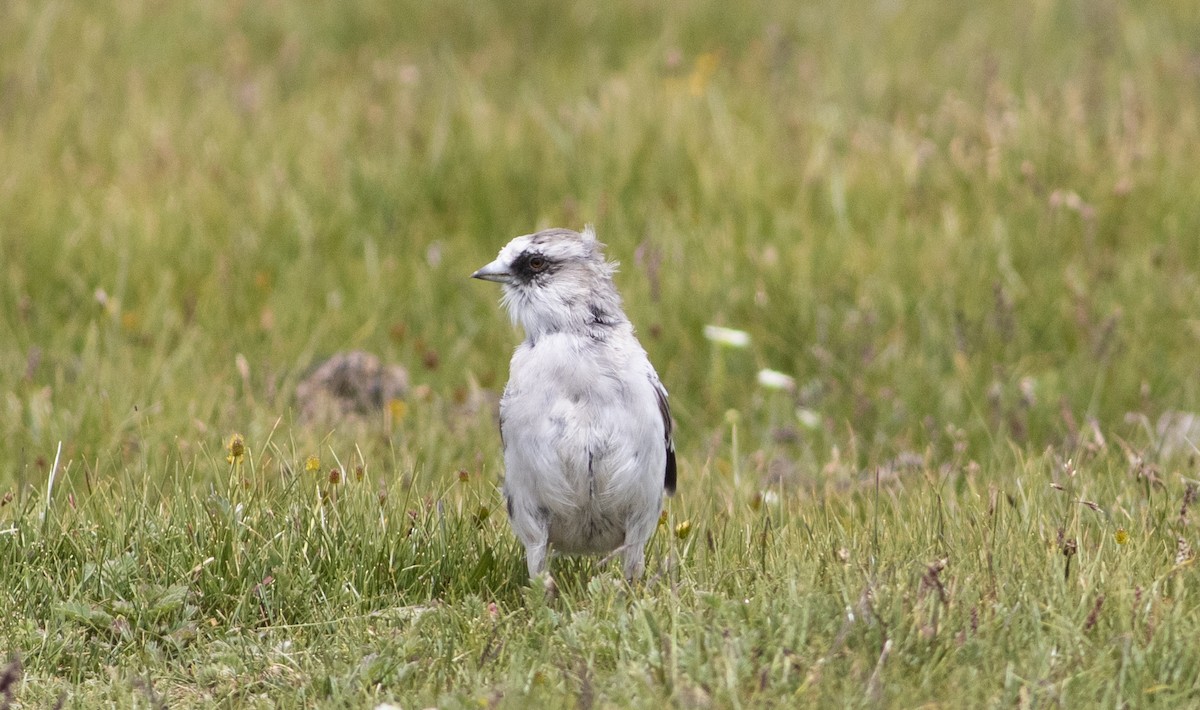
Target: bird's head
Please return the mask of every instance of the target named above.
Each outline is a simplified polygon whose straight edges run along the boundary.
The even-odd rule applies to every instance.
[[[549,229],[515,238],[502,249],[495,260],[473,273],[471,277],[501,283],[504,293],[502,302],[515,322],[521,323],[528,335],[535,338],[543,333],[567,330],[586,330],[600,326],[614,325],[625,322],[619,296],[612,281],[616,265],[605,260],[601,243],[597,239],[593,229],[589,224],[582,233],[560,228]]]

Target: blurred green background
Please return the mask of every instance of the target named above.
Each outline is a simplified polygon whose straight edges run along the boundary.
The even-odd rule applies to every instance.
[[[1196,407],[1200,298],[1199,70],[1194,3],[1032,2],[1007,5],[927,2],[771,3],[467,3],[15,2],[0,7],[0,299],[0,389],[4,394],[0,478],[20,478],[61,439],[72,457],[114,466],[130,441],[215,443],[232,429],[264,432],[291,408],[291,386],[315,361],[339,349],[365,348],[413,368],[413,378],[446,398],[475,380],[487,389],[501,386],[513,334],[495,309],[496,292],[464,278],[511,237],[543,226],[594,223],[617,261],[628,308],[671,392],[687,455],[728,409],[762,410],[751,385],[754,369],[770,366],[798,378],[802,406],[821,414],[826,437],[856,436],[884,452],[940,445],[947,425],[962,429],[977,447],[1004,437],[1037,449],[1065,435],[1062,411],[1119,425],[1127,412]],[[749,331],[751,350],[716,355],[700,331],[708,322]],[[247,381],[234,368],[238,353],[250,364]]]
[[[1082,706],[1195,701],[1194,525],[1196,428],[1186,414],[1200,409],[1200,3],[1096,0],[717,2],[256,2],[181,0],[0,1],[0,610],[0,652],[19,651],[26,663],[23,703],[154,704],[152,680],[174,704],[351,705],[410,696],[447,706],[631,704],[936,704],[955,688],[968,704]],[[467,278],[514,235],[593,222],[609,247],[628,312],[672,397],[681,486],[649,551],[651,582],[630,595],[589,563],[562,562],[565,597],[555,606],[526,588],[519,550],[499,514],[500,446],[494,408],[518,334],[498,307],[498,289]],[[409,369],[408,395],[367,416],[317,423],[300,418],[295,386],[329,355],[360,348]],[[732,349],[704,338],[706,324],[746,331],[750,346]],[[773,390],[756,383],[760,369],[784,372],[795,385]],[[233,433],[244,436],[246,461],[226,459]]]

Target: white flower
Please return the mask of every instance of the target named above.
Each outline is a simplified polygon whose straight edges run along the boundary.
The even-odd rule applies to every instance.
[[[757,374],[757,383],[764,388],[780,390],[794,391],[796,386],[795,379],[785,373],[770,369],[761,369]]]
[[[820,414],[813,410],[805,408],[797,408],[796,413],[797,418],[800,424],[809,429],[817,429],[821,424],[822,419]]]
[[[716,343],[730,347],[739,348],[747,347],[750,343],[750,335],[744,331],[713,325],[706,325],[704,328],[704,336],[709,340]]]

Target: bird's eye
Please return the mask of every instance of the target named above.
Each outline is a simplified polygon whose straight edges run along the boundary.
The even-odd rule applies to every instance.
[[[547,266],[548,262],[544,257],[538,256],[534,256],[529,259],[528,264],[529,268],[534,271],[537,272],[543,271]]]

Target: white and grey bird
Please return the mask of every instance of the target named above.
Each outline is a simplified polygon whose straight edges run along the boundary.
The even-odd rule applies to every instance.
[[[471,276],[503,284],[503,304],[514,322],[523,326],[526,338],[513,353],[509,379],[500,403],[500,424],[505,466],[503,490],[512,530],[525,548],[531,578],[545,572],[550,549],[569,554],[604,554],[619,550],[626,578],[633,580],[644,570],[644,548],[656,527],[662,509],[663,493],[675,492],[676,466],[667,393],[634,332],[612,279],[616,265],[605,260],[602,246],[590,225],[581,233],[566,229],[549,229],[514,238],[495,259]]]

